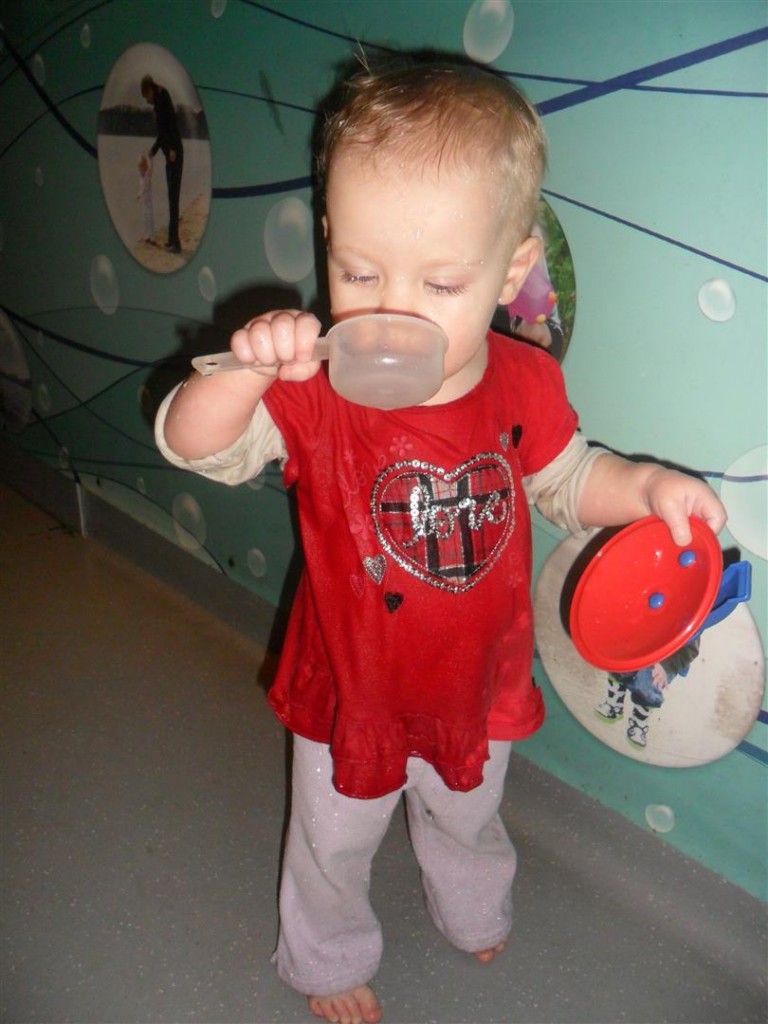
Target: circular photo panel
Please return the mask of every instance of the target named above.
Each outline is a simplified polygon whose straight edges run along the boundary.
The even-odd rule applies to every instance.
[[[603,743],[631,759],[668,767],[689,767],[711,762],[731,752],[748,734],[760,711],[764,687],[764,656],[759,633],[746,603],[737,603],[728,614],[662,660],[630,671],[609,671],[595,667],[580,655],[567,629],[573,595],[601,537],[595,531],[587,539],[570,537],[558,545],[546,561],[537,582],[535,598],[536,642],[541,661],[556,692],[579,723]]]
[[[507,306],[499,306],[491,326],[494,330],[537,344],[549,351],[561,363],[569,346],[575,318],[576,288],[572,257],[563,229],[548,203],[542,199],[539,204],[535,232],[542,240],[542,254],[515,299]]]
[[[211,191],[211,153],[207,122],[197,90],[183,66],[166,50],[152,43],[141,43],[128,48],[114,64],[103,93],[98,120],[98,157],[101,183],[110,217],[125,247],[141,265],[162,275],[182,268],[195,253],[201,242],[210,211]]]

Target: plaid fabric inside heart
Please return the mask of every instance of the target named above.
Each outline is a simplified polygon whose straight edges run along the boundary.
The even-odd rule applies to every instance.
[[[395,463],[381,473],[372,489],[371,508],[378,537],[383,547],[401,567],[431,585],[458,593],[472,587],[492,568],[504,549],[514,529],[514,485],[511,468],[503,457],[494,453],[482,453],[452,470],[417,461]]]

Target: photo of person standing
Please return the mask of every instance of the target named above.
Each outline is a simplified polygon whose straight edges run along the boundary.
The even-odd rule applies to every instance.
[[[175,108],[168,90],[159,83],[155,82],[151,75],[145,75],[141,81],[141,92],[146,102],[153,106],[157,124],[157,137],[150,151],[150,158],[154,157],[158,150],[162,150],[166,162],[165,166],[168,196],[169,216],[168,237],[166,248],[175,253],[181,253],[179,233],[179,207],[184,158],[184,151]]]

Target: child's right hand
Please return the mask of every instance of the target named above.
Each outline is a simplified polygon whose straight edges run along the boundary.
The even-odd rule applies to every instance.
[[[320,333],[321,324],[313,314],[295,310],[281,310],[264,314],[250,321],[231,336],[230,347],[236,357],[243,363],[257,363],[260,374],[294,382],[308,380],[316,374],[320,367],[320,361],[312,358],[315,343]]]
[[[204,375],[195,372],[174,394],[163,425],[164,441],[181,458],[191,460],[201,459],[225,450],[244,434],[261,399],[276,377],[291,381],[306,381],[318,372],[320,362],[311,358],[321,325],[313,315],[295,310],[284,310],[263,314],[233,333],[230,343],[233,353],[243,364],[254,364],[254,372],[239,372]]]

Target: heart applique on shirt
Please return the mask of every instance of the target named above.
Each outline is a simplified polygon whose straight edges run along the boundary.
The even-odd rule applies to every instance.
[[[380,544],[402,568],[433,586],[459,593],[473,586],[489,572],[503,551],[514,529],[514,485],[511,468],[500,454],[482,453],[450,470],[420,461],[399,462],[385,469],[378,477],[372,490],[371,508]]]

